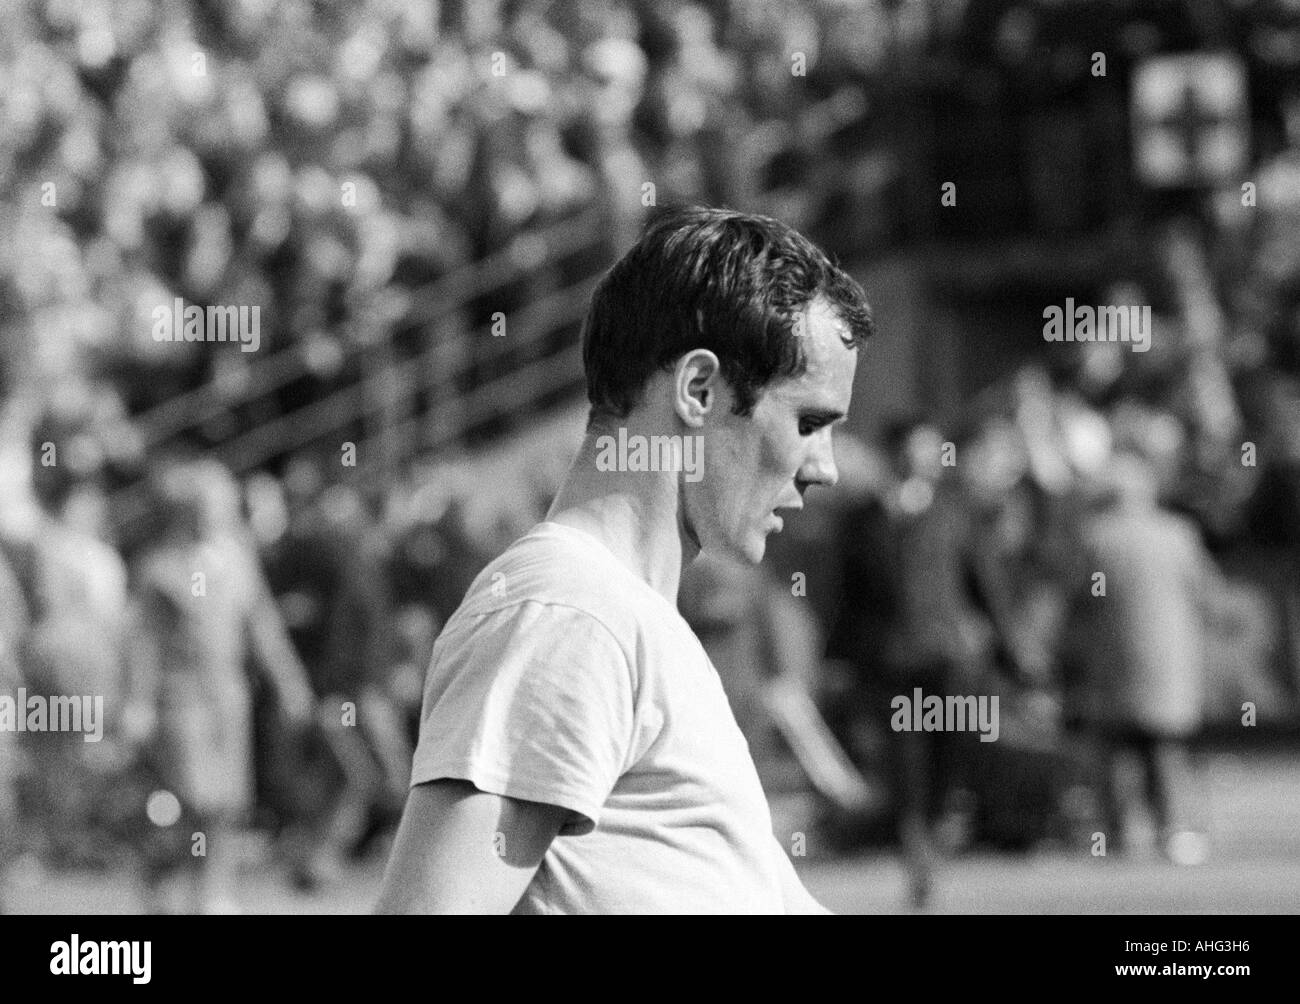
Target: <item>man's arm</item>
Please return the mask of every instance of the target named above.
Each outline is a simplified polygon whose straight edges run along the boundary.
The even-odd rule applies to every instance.
[[[410,791],[375,909],[375,913],[507,914],[515,907],[540,865],[546,851],[569,813],[561,807],[482,792],[466,781],[442,779],[418,785]]]
[[[833,913],[817,901],[807,890],[798,876],[788,855],[774,835],[775,852],[779,857],[778,869],[780,869],[782,898],[787,915],[829,915]]]

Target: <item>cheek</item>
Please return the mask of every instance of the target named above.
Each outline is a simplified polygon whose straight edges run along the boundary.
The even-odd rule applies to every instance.
[[[718,443],[718,452],[714,455],[716,483],[715,487],[719,503],[725,508],[733,508],[736,496],[747,494],[751,490],[766,462],[766,449],[763,441],[752,435],[748,437],[737,436]]]
[[[799,436],[774,433],[764,439],[758,465],[764,480],[774,480],[782,483],[792,479],[797,472],[800,463],[801,445]]]

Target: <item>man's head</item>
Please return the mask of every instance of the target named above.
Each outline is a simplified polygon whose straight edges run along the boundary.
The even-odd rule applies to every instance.
[[[678,478],[683,533],[696,546],[761,560],[767,534],[781,525],[772,510],[799,506],[809,484],[833,484],[837,477],[831,447],[831,426],[845,417],[850,403],[857,347],[873,330],[871,313],[861,287],[805,238],[775,220],[723,210],[690,208],[667,211],[649,222],[641,238],[600,283],[584,326],[583,345],[593,432],[616,434],[621,425],[663,434],[699,437],[703,448],[702,478]]]

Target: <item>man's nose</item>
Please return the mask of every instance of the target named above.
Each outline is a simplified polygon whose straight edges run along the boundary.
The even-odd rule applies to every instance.
[[[800,472],[799,480],[807,484],[819,484],[832,488],[838,481],[838,470],[834,460],[832,439],[829,429],[825,429],[822,434],[815,437],[816,442]]]

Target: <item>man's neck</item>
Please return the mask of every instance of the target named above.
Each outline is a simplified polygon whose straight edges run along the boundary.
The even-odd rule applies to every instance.
[[[682,569],[699,551],[683,529],[679,490],[680,474],[672,471],[651,472],[598,470],[596,464],[596,438],[603,432],[589,432],[546,517],[550,521],[582,530],[601,541],[633,573],[675,606]]]

